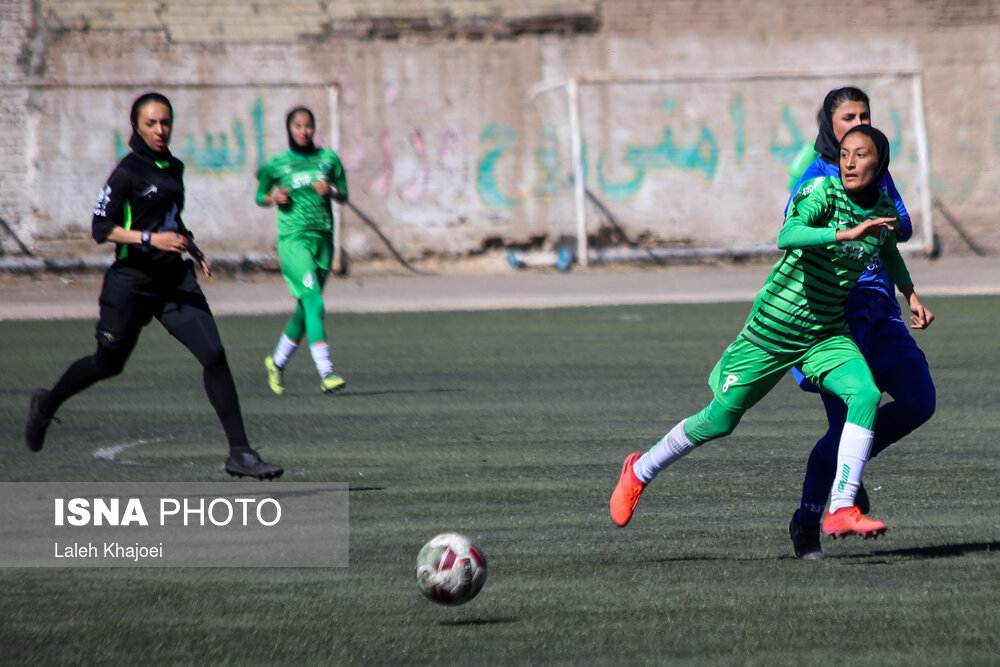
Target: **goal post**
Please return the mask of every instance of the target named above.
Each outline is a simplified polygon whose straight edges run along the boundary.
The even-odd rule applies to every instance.
[[[825,95],[832,88],[853,84],[871,97],[873,123],[888,135],[893,151],[890,170],[913,220],[914,236],[901,250],[929,254],[935,251],[929,157],[921,74],[911,69],[820,73],[794,72],[709,74],[685,76],[657,74],[580,74],[556,82],[538,84],[528,92],[528,105],[541,134],[551,135],[549,151],[566,163],[538,209],[548,225],[550,238],[574,237],[576,260],[583,266],[603,258],[589,242],[599,213],[587,200],[600,201],[617,216],[633,237],[643,237],[647,243],[694,254],[736,255],[775,252],[774,242],[788,195],[788,167],[803,146],[812,145],[817,129],[816,116]]]
[[[341,90],[338,83],[328,83],[326,87],[328,106],[329,132],[329,147],[340,156],[341,150],[342,117],[341,102]],[[345,275],[348,269],[343,248],[343,216],[340,205],[334,201],[332,206],[333,224],[333,245],[332,272],[336,275]]]

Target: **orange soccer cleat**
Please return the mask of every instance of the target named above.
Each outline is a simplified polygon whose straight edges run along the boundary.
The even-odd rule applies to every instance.
[[[887,528],[884,522],[877,520],[871,519],[863,515],[857,506],[841,508],[834,512],[827,513],[823,521],[822,528],[824,533],[834,538],[843,537],[853,534],[859,535],[865,539],[876,538],[886,532]]]
[[[612,519],[617,526],[624,527],[629,522],[646,484],[637,478],[632,469],[634,464],[640,457],[640,453],[631,453],[625,459],[619,480],[610,499],[610,511]]]

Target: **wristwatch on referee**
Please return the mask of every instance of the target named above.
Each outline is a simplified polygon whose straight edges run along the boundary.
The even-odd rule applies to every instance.
[[[141,237],[141,244],[144,246],[149,246],[151,243],[151,239],[152,233],[149,229],[142,232]]]

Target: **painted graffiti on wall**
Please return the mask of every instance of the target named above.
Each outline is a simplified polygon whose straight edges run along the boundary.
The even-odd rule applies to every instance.
[[[409,128],[401,141],[387,126],[377,130],[375,141],[370,141],[371,128],[365,128],[360,119],[347,119],[350,130],[339,154],[352,182],[360,191],[379,199],[394,199],[411,204],[425,201],[435,193],[431,192],[432,175],[451,184],[447,189],[469,188],[467,143],[459,124],[446,120],[430,133],[419,127]],[[267,111],[270,104],[265,93],[259,93],[249,111],[228,118],[226,126],[193,131],[176,128],[172,143],[173,153],[185,163],[190,173],[214,176],[239,176],[246,180],[253,177],[257,169],[269,156],[275,135]],[[517,199],[506,200],[499,192],[490,163],[491,154],[497,159],[518,141],[518,132],[513,128],[489,122],[481,134],[484,142],[497,141],[496,147],[486,153],[485,167],[478,172],[484,183],[481,189],[488,207],[504,209],[517,205]],[[128,136],[120,130],[113,130],[113,150],[118,160],[129,152]],[[400,167],[401,163],[412,164],[407,170]],[[387,95],[387,100],[395,100],[395,96]],[[202,124],[211,119],[202,116]],[[322,143],[322,137],[317,136],[317,143]]]
[[[605,149],[599,151],[596,168],[596,187],[609,201],[627,201],[635,198],[646,181],[657,173],[672,170],[700,174],[708,183],[715,180],[722,151],[730,148],[721,137],[724,133],[712,129],[711,118],[699,122],[696,132],[686,141],[678,138],[678,133],[669,124],[662,127],[659,140],[651,144],[629,143],[616,155]],[[804,146],[811,146],[816,132],[815,126],[803,128],[795,118],[788,105],[783,105],[769,133],[769,152],[774,164],[783,168],[790,166]],[[560,161],[559,135],[552,124],[545,124],[538,132],[534,154],[540,177],[540,181],[532,186],[531,192],[538,196],[554,194],[557,182],[569,186],[572,178],[559,178],[560,172],[567,174],[572,171],[571,166]],[[735,166],[743,165],[748,143],[743,96],[737,91],[728,107],[732,136],[731,151]],[[898,109],[891,107],[887,113],[888,122],[882,126],[890,140],[892,155],[902,155],[903,133]],[[514,198],[497,196],[494,179],[485,173],[476,181],[484,201],[506,204],[507,209],[517,202]],[[509,140],[496,147],[480,163],[480,169],[488,172],[503,157],[502,152],[516,153],[521,148],[515,141]],[[584,173],[590,172],[588,143],[583,139]],[[668,112],[678,108],[675,100],[666,98],[660,106]],[[511,127],[508,139],[516,139],[516,134]],[[614,177],[611,170],[628,175]],[[900,183],[901,193],[906,184]]]
[[[266,142],[264,100],[259,96],[249,114],[251,130],[248,138],[242,118],[233,119],[231,129],[215,132],[205,131],[200,138],[190,132],[183,132],[173,138],[173,153],[192,171],[205,174],[218,174],[226,172],[239,173],[251,168],[255,171],[266,159],[265,150]],[[114,135],[115,154],[119,160],[130,151],[127,142],[120,130],[115,130]],[[255,163],[249,163],[249,144],[254,146]]]
[[[476,178],[476,190],[479,197],[486,207],[495,210],[505,210],[513,208],[520,202],[519,195],[508,195],[500,189],[498,171],[502,161],[510,159],[516,160],[519,149],[520,134],[515,127],[492,121],[482,131],[479,136],[481,151],[477,161]]]
[[[815,105],[826,87],[809,82],[767,84],[755,81],[745,86],[714,82],[710,85],[670,82],[642,86],[614,81],[603,87],[603,81],[578,93],[583,178],[588,191],[609,207],[637,234],[648,232],[666,242],[701,244],[765,244],[773,242],[773,220],[786,201],[791,169],[799,156],[810,152],[817,130]],[[531,133],[510,131],[500,143],[496,129],[483,135],[492,140],[479,155],[477,189],[482,201],[502,206],[546,219],[550,236],[576,233],[571,146],[566,89],[552,86],[531,99],[539,120]],[[911,88],[892,81],[875,87],[872,98],[879,101],[875,122],[888,135],[893,155],[893,175],[900,192],[911,197],[922,191]],[[520,158],[527,164],[521,189],[499,189],[489,171]],[[587,206],[585,225],[600,224],[601,214]],[[914,200],[915,226],[921,223],[920,198]]]
[[[257,166],[287,145],[283,123],[287,109],[303,101],[316,110],[318,144],[337,140],[354,200],[392,229],[415,228],[425,244],[465,246],[491,234],[511,238],[542,234],[565,234],[572,221],[573,167],[564,105],[551,105],[552,115],[541,114],[516,122],[464,114],[423,116],[394,85],[386,85],[373,103],[364,99],[372,92],[342,83],[340,118],[329,107],[329,89],[229,89],[225,107],[211,89],[176,90],[172,98],[180,113],[172,147],[191,173],[208,177],[188,179],[190,214],[201,222],[206,238],[231,238],[232,230],[248,224],[253,234],[239,233],[238,242],[257,247],[270,242],[274,220],[251,203]],[[714,238],[736,234],[748,242],[770,235],[766,222],[779,207],[788,166],[816,134],[814,110],[796,98],[775,99],[774,92],[734,87],[695,97],[662,92],[623,104],[611,95],[589,99],[582,127],[582,153],[585,184],[605,203],[615,206],[636,230],[648,229],[667,239]],[[904,195],[914,171],[912,141],[904,102],[903,111],[893,105],[880,108],[881,127],[891,139],[896,183]],[[113,133],[114,151],[120,157],[128,151],[126,133]],[[910,169],[897,174],[896,160],[910,161]],[[339,122],[340,132],[330,132],[332,122]]]
[[[697,174],[710,183],[716,178],[722,153],[728,152],[737,167],[743,164],[748,144],[744,95],[739,90],[732,95],[725,120],[731,128],[728,141],[710,118],[699,119],[695,132],[688,131],[685,137],[665,120],[654,143],[628,143],[616,154],[602,147],[597,153],[596,165],[591,164],[592,151],[585,138],[583,148],[585,174],[595,173],[597,190],[610,201],[624,202],[635,198],[646,183],[660,172],[678,171]],[[351,119],[349,139],[340,154],[347,172],[368,171],[355,176],[366,193],[378,198],[394,198],[413,205],[429,197],[433,172],[466,177],[468,159],[465,136],[457,123],[447,119],[433,134],[433,146],[426,138],[429,133],[420,127],[409,128],[401,138],[386,128],[378,130],[374,142],[368,140],[373,128],[365,128],[360,119]],[[500,121],[488,121],[478,131],[473,182],[454,185],[471,188],[485,209],[501,212],[513,210],[530,198],[548,198],[572,184],[572,169],[559,128],[551,122],[542,123],[527,146],[522,130]],[[181,133],[173,139],[174,152],[192,172],[211,175],[252,173],[266,160],[268,128],[265,99],[261,93],[244,117],[232,117],[227,128]],[[785,168],[815,135],[815,127],[802,127],[787,104],[777,110],[769,136],[769,152],[775,164]],[[883,129],[890,138],[893,155],[901,155],[903,131],[898,110],[890,106]],[[517,161],[524,155],[533,156],[535,181],[517,187]],[[409,174],[398,174],[397,145],[404,146],[415,166]],[[118,159],[128,153],[127,138],[118,129],[114,133],[114,149]],[[667,117],[678,110],[679,101],[668,97],[659,104]],[[377,155],[369,156],[370,144],[377,146]],[[1000,114],[996,135],[1000,137]],[[1000,138],[995,147],[1000,154]]]

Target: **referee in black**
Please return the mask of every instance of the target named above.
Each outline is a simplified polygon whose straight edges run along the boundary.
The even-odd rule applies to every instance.
[[[229,475],[272,479],[284,473],[280,466],[263,462],[250,446],[245,431],[236,389],[214,318],[196,278],[194,263],[181,257],[186,252],[196,260],[206,277],[211,277],[209,266],[180,217],[184,202],[183,165],[168,149],[173,121],[172,105],[164,95],[152,91],[137,98],[131,109],[132,136],[129,143],[132,152],[120,161],[97,199],[92,221],[92,236],[97,243],[114,242],[116,259],[106,272],[100,297],[100,315],[96,328],[97,352],[73,363],[51,390],[37,389],[31,398],[25,432],[28,449],[38,451],[42,448],[48,426],[62,403],[101,380],[120,374],[137,342],[140,332],[155,316],[170,334],[188,348],[202,365],[205,391],[222,424],[230,449],[224,468]]]

